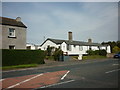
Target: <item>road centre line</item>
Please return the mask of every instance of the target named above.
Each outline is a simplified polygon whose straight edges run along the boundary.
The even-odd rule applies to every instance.
[[[120,65],[118,64],[113,64],[113,66]]]
[[[9,89],[17,86],[23,83],[27,82],[40,76],[44,74],[39,74],[31,78],[25,80],[14,85],[8,87],[5,89]]]
[[[63,80],[65,78],[70,71],[66,71],[68,72],[60,79]]]
[[[109,73],[117,71],[119,71],[120,69],[117,69],[113,70],[105,72],[105,73]]]
[[[39,88],[45,88],[58,85],[67,83],[75,81],[76,80],[71,80],[67,81],[54,84],[41,87]],[[38,89],[38,88],[37,87],[37,89]]]

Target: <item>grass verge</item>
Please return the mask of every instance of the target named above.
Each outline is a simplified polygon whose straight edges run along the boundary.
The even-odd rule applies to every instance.
[[[24,64],[26,65],[21,65],[9,66],[0,67],[0,69],[4,70],[8,70],[21,68],[26,68],[33,67],[37,67],[39,65],[37,64]]]
[[[104,56],[96,55],[93,55],[89,56],[83,56],[83,60],[94,59],[104,59],[108,57]]]

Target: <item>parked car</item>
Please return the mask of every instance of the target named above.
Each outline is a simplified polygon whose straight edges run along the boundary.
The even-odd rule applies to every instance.
[[[116,54],[115,53],[114,58],[120,58],[120,52]]]

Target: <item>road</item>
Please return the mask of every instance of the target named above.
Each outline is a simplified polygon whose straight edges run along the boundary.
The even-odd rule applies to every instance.
[[[57,66],[50,66],[50,65],[43,68],[39,67],[37,68],[33,68],[24,70],[10,71],[3,71],[2,76],[3,74],[3,79],[0,81],[3,83],[3,87],[4,89],[7,88],[7,89],[14,88],[21,88],[36,89],[34,90],[45,88],[118,88],[118,84],[120,68],[120,64],[118,59],[106,59],[104,60],[90,60],[82,61],[58,62],[60,63],[55,65]]]

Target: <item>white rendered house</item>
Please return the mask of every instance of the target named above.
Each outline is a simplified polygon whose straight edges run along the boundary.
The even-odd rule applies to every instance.
[[[32,50],[36,50],[37,48],[37,46],[36,45],[31,43],[27,43],[26,46],[26,48]]]
[[[80,55],[87,54],[86,51],[89,50],[100,50],[104,49],[108,52],[106,53],[110,53],[110,46],[108,45],[102,45],[98,43],[93,43],[91,39],[88,39],[88,42],[86,42],[76,41],[72,40],[72,32],[69,32],[68,38],[69,36],[69,40],[65,40],[53,39],[49,38],[42,43],[41,46],[41,50],[46,50],[48,46],[52,47],[59,48],[65,53],[63,54],[72,55]]]

